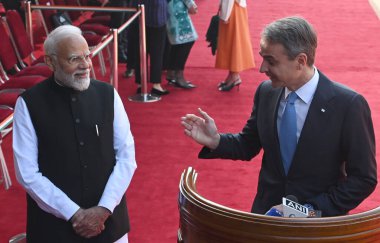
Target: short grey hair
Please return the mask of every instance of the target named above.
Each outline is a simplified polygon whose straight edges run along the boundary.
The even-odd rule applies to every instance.
[[[273,22],[266,26],[261,34],[261,38],[271,44],[282,44],[285,49],[290,60],[294,60],[298,54],[303,53],[307,54],[307,63],[310,67],[314,64],[317,45],[317,35],[314,29],[311,24],[307,22],[304,18],[297,16],[293,16],[280,19]]]
[[[71,25],[62,25],[53,30],[47,37],[44,43],[44,49],[45,55],[49,55],[57,53],[56,52],[56,47],[59,42],[67,37],[74,35],[78,35],[82,36],[82,32],[78,27]]]

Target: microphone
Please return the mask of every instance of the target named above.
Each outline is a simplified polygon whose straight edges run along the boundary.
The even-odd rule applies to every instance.
[[[267,216],[283,217],[283,213],[280,211],[273,207],[269,209],[265,214]]]
[[[283,217],[300,217],[315,218],[322,217],[322,211],[318,210],[315,210],[311,204],[306,204],[302,205],[298,203],[298,198],[293,195],[289,195],[285,197],[287,198],[283,198]]]
[[[284,196],[282,201],[283,203],[283,217],[298,217],[305,218],[309,216],[309,208],[298,203],[298,199],[294,196],[293,195],[289,195],[285,197]]]
[[[289,195],[285,197],[287,198],[283,198],[283,204],[282,202],[283,210],[281,211],[279,210],[274,207],[271,208],[264,214],[268,216],[285,217],[291,217],[288,215],[293,215],[293,212],[289,212],[291,211],[288,208],[290,207],[286,206],[286,203],[292,202],[293,203],[297,203],[298,201],[297,197],[293,196],[294,195]],[[287,208],[286,212],[285,213],[285,208]],[[284,200],[289,200],[285,202]],[[294,215],[293,217],[295,217]]]
[[[296,196],[292,195],[287,195],[286,198],[297,203],[298,203],[298,198]]]
[[[264,214],[268,216],[285,217],[289,217],[308,218],[321,217],[322,215],[321,211],[319,210],[314,210],[314,208],[309,204],[302,205],[298,203],[298,200],[296,196],[292,195],[288,195],[285,197],[283,197],[282,202],[282,206],[283,210],[281,211],[273,207]]]

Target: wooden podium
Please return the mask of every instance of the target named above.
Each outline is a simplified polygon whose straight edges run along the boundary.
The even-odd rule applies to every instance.
[[[357,214],[337,217],[315,218],[288,218],[274,217],[250,213],[232,209],[213,202],[206,199],[197,193],[196,186],[197,172],[190,167],[181,175],[179,199],[180,227],[178,231],[178,242],[183,243],[221,243],[266,242],[270,243],[279,242],[359,242],[380,242],[380,207],[369,211]]]

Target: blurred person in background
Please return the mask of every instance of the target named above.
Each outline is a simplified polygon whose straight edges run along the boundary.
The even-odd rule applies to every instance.
[[[216,61],[215,68],[228,70],[229,72],[225,80],[218,84],[218,89],[221,91],[229,91],[236,86],[238,87],[242,82],[239,73],[242,71],[255,67],[249,29],[247,11],[247,5],[246,0],[220,0],[219,11],[219,15],[220,19],[217,43]]]
[[[23,20],[24,24],[26,23],[25,18],[25,1],[23,0],[0,0],[0,4],[1,2],[5,10],[16,10],[18,11],[20,15]],[[35,4],[35,0],[31,1],[31,4]]]
[[[161,75],[162,69],[166,38],[166,25],[168,17],[168,5],[167,0],[132,0],[131,7],[137,8],[139,4],[144,4],[145,10],[146,43],[148,59],[150,62],[148,75],[149,81],[152,85],[151,94],[158,96],[166,95],[170,92],[162,87]],[[128,42],[130,41],[129,51],[134,53],[130,53],[135,59],[135,64],[128,62],[127,65],[127,72],[125,76],[128,76],[128,70],[135,67],[135,81],[138,87],[136,92],[141,94],[141,78],[139,46],[140,41],[139,32],[139,26],[137,22],[131,25]]]
[[[168,36],[166,48],[166,65],[167,73],[166,78],[168,82],[180,88],[187,89],[195,88],[195,85],[185,79],[184,74],[185,65],[195,41],[198,37],[196,31],[189,15],[190,14],[197,14],[197,4],[192,0],[168,0],[168,6],[169,18],[166,26]]]
[[[118,59],[119,63],[126,63],[127,61],[127,42],[128,28],[118,35]],[[122,11],[124,12],[111,12],[110,14],[111,18],[110,23],[110,28],[117,29],[123,24],[126,22],[130,13],[128,12]],[[129,6],[129,1],[131,0],[105,0],[103,3],[104,6],[105,4],[109,7],[117,7],[124,8]]]

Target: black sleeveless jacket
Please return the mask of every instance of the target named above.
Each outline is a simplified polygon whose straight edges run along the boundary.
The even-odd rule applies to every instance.
[[[103,82],[92,80],[88,89],[82,92],[76,91],[70,88],[62,87],[55,83],[53,78],[50,78],[24,92],[22,96],[28,108],[38,141],[38,159],[39,171],[82,208],[89,208],[97,205],[101,197],[106,184],[115,163],[115,153],[113,145],[114,91],[112,86]],[[27,199],[27,234],[28,242],[68,242],[72,243],[79,242],[113,242],[129,231],[129,222],[126,204],[125,195],[105,224],[105,230],[98,236],[88,240],[76,235],[72,228],[71,223],[56,217],[41,210],[28,194]]]

